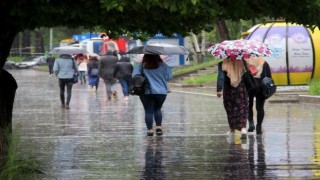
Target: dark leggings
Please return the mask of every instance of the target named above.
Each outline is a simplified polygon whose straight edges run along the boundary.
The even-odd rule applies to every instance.
[[[71,92],[73,84],[73,79],[59,79],[60,95],[61,104],[64,105],[69,105],[71,97]],[[65,91],[65,87],[67,87],[67,100],[65,104],[65,94],[64,96]]]
[[[249,92],[249,115],[248,119],[249,123],[253,123],[253,109],[254,97],[256,97],[256,102],[257,120],[257,125],[260,125],[261,127],[264,117],[264,107],[265,99],[264,99],[261,91],[259,91],[252,93],[253,92]]]
[[[140,99],[143,105],[145,112],[145,122],[148,130],[152,129],[153,127],[153,118],[155,119],[156,125],[157,126],[161,126],[162,122],[162,114],[161,109],[164,102],[166,98],[166,95],[164,94],[150,94],[146,95],[140,96]]]

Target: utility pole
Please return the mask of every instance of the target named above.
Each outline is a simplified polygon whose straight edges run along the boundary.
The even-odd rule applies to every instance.
[[[49,49],[50,51],[53,47],[53,28],[50,28],[50,40]]]

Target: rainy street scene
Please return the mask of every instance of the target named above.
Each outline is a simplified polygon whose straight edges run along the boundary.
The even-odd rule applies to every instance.
[[[124,101],[122,94],[120,93],[116,99],[108,99],[103,81],[101,81],[97,92],[80,83],[73,85],[70,109],[60,108],[58,79],[54,76],[50,77],[47,72],[31,69],[10,71],[17,81],[18,85],[13,112],[13,133],[20,138],[19,151],[23,157],[33,157],[39,165],[39,171],[38,178],[43,179],[318,179],[320,175],[319,171],[320,135],[320,119],[319,104],[280,101],[276,102],[267,101],[265,105],[265,116],[262,128],[262,134],[248,133],[247,139],[240,139],[240,131],[236,132],[234,136],[226,134],[229,130],[226,113],[223,106],[223,100],[214,95],[190,92],[186,92],[181,89],[172,88],[162,108],[163,116],[163,135],[147,137],[142,104],[137,96],[130,96],[128,101]],[[119,84],[118,92],[122,92]]]
[[[269,0],[214,1],[210,0],[135,0],[81,0],[76,3],[72,1],[2,0],[0,7],[2,22],[0,35],[0,180],[177,180],[285,180],[320,179],[320,15],[320,1],[295,1],[291,4],[286,0],[273,1]]]

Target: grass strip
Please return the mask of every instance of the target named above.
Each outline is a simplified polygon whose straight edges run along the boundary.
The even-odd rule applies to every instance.
[[[320,95],[320,80],[318,79],[312,79],[309,84],[309,88],[308,93],[310,95]]]
[[[201,75],[187,79],[182,82],[183,84],[192,85],[200,85],[208,83],[215,82],[217,79],[217,73],[208,73],[210,74]]]

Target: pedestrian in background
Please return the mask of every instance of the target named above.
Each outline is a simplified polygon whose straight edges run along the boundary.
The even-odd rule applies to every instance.
[[[50,77],[54,74],[53,69],[54,64],[55,60],[55,56],[54,58],[51,54],[49,57],[47,57],[46,61],[48,65],[48,68]]]
[[[84,55],[83,54],[79,54],[75,57],[77,58],[78,66],[79,80],[80,78],[80,84],[86,84],[86,79],[87,65],[87,61]]]
[[[66,109],[70,108],[69,104],[70,104],[71,97],[71,93],[74,79],[73,78],[74,72],[77,71],[78,66],[74,59],[73,59],[71,55],[67,54],[61,54],[60,57],[55,60],[53,70],[59,80],[60,93],[61,107]],[[65,88],[67,91],[67,97],[65,100]]]
[[[112,96],[114,99],[117,98],[117,82],[115,78],[113,76],[113,70],[115,66],[118,61],[118,59],[117,57],[113,55],[113,51],[108,50],[106,55],[101,57],[100,61],[99,62],[99,77],[101,77],[104,81],[106,87],[106,91],[108,99],[110,101]]]
[[[252,58],[246,62],[250,68],[250,72],[251,71],[253,75],[259,83],[259,87],[248,92],[249,94],[249,115],[248,119],[249,125],[248,132],[252,132],[256,129],[256,134],[262,134],[262,124],[264,117],[264,113],[265,115],[264,109],[265,99],[262,93],[261,84],[263,78],[266,77],[270,77],[271,79],[271,72],[269,64],[261,57],[257,58]],[[253,117],[253,112],[254,98],[256,99],[255,104],[256,102],[257,119],[257,123],[255,128]]]
[[[89,56],[88,73],[88,83],[90,88],[93,89],[95,86],[95,91],[97,92],[99,84],[99,78],[98,74],[97,74],[93,71],[98,71],[99,67],[99,61],[97,57],[93,56]]]
[[[143,57],[142,63],[138,65],[134,68],[132,76],[134,76],[141,73],[143,67],[143,72],[148,81],[147,87],[144,95],[140,95],[140,99],[143,105],[145,112],[145,121],[147,128],[147,136],[154,136],[153,124],[153,120],[155,120],[156,125],[155,129],[156,135],[163,135],[162,124],[162,114],[161,110],[162,106],[165,101],[168,91],[168,82],[173,76],[171,70],[169,66],[163,62],[159,55],[145,54]]]
[[[245,71],[244,66],[242,61],[235,60],[229,59],[224,59],[223,61],[218,63],[218,68],[217,91],[217,96],[221,97],[223,93],[223,102],[227,115],[230,131],[227,133],[234,136],[235,130],[241,131],[241,138],[243,139],[247,138],[246,123],[248,117],[249,111],[249,96],[244,83],[242,80],[242,77]]]
[[[122,91],[124,96],[124,100],[128,100],[129,96],[129,87],[131,86],[132,74],[133,70],[133,66],[130,62],[130,58],[124,55],[123,55],[120,60],[120,61],[115,65],[113,73],[113,77],[118,79],[122,88]]]

